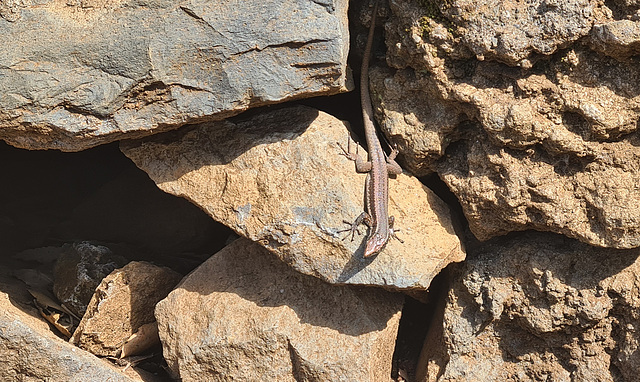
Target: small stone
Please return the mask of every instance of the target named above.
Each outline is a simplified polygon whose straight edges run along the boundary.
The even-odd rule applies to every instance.
[[[143,325],[154,322],[153,311],[157,302],[164,298],[181,279],[181,275],[165,267],[159,267],[149,263],[133,261],[122,268],[114,271],[102,280],[91,300],[85,314],[70,340],[74,344],[94,354],[104,356],[118,356],[125,342]]]
[[[169,366],[182,381],[349,381],[376,382],[390,380],[392,358],[403,299],[402,295],[378,289],[355,286],[333,286],[318,279],[296,272],[260,246],[241,237],[214,255],[193,272],[165,299],[157,305],[156,314],[165,357]]]
[[[94,293],[96,288],[105,276],[126,263],[125,259],[114,254],[108,247],[87,242],[79,242],[77,243],[64,245],[54,268],[54,282],[53,291],[59,301],[78,317],[82,317],[87,309],[87,305]]]

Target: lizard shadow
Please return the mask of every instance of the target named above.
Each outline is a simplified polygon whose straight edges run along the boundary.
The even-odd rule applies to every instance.
[[[363,257],[366,241],[366,234],[361,240],[360,244],[353,254],[349,260],[344,266],[340,274],[338,275],[337,280],[338,283],[347,283],[350,279],[356,275],[372,263],[378,256],[374,256],[367,258]]]

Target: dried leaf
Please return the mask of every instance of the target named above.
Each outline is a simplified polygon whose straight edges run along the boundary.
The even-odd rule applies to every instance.
[[[38,291],[33,289],[27,289],[34,298],[36,307],[37,307],[42,317],[50,323],[63,335],[67,338],[71,337],[72,332],[74,325],[73,317],[64,311],[66,310],[56,302],[45,292]]]
[[[160,344],[160,339],[158,333],[158,329],[157,322],[154,322],[143,325],[132,335],[127,339],[122,347],[120,357],[121,358],[129,357],[134,355],[138,355],[151,348],[156,345]]]
[[[39,290],[28,288],[28,292],[34,297],[38,306],[45,308],[52,308],[64,313],[64,309],[47,293]]]
[[[71,330],[73,327],[73,323],[69,321],[69,317],[66,314],[48,310],[38,307],[41,315],[50,323],[62,334],[67,338],[71,338]]]

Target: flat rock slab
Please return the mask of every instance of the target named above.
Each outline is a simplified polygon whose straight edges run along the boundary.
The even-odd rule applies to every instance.
[[[153,313],[156,303],[165,297],[180,280],[182,276],[168,268],[158,266],[145,262],[133,261],[109,274],[101,281],[89,303],[87,310],[70,340],[70,342],[96,355],[118,357],[125,341],[141,327],[155,321]]]
[[[169,296],[158,304],[155,312],[167,363],[182,381],[349,381],[376,382],[390,380],[392,358],[403,299],[402,295],[378,289],[355,286],[334,286],[317,279],[294,271],[260,246],[244,238],[240,238],[213,256],[183,280]]]
[[[620,250],[594,247],[557,235],[545,233],[524,233],[511,235],[470,250],[469,260],[452,275],[452,284],[444,311],[437,325],[443,333],[444,351],[439,351],[437,341],[425,343],[420,370],[425,377],[419,381],[537,381],[542,380],[565,381],[636,381],[640,372],[639,334],[640,320],[640,249]]]
[[[346,64],[349,40],[347,25],[347,0],[281,2],[277,1],[218,1],[196,0],[139,2],[135,1],[100,2],[43,0],[38,2],[6,2],[0,5],[0,44],[5,47],[0,54],[0,139],[20,148],[77,151],[125,137],[138,137],[196,121],[222,119],[251,107],[321,94],[330,95],[347,89]]]
[[[343,220],[352,221],[362,212],[365,175],[356,173],[353,162],[344,157],[337,142],[345,144],[349,133],[344,123],[329,115],[307,107],[294,107],[259,114],[247,119],[199,125],[179,135],[173,134],[148,140],[121,144],[122,151],[153,179],[162,190],[187,199],[199,206],[216,220],[269,249],[297,270],[332,283],[378,285],[398,289],[426,289],[435,275],[450,262],[464,260],[464,252],[452,226],[449,209],[438,197],[415,178],[402,174],[390,181],[390,214],[394,215],[404,243],[393,239],[376,258],[363,259],[364,235],[356,236],[356,241],[342,240],[346,233],[339,233],[349,226]]]
[[[105,381],[124,382],[155,381],[147,374],[143,379],[129,368],[129,372],[124,373],[106,361],[99,359],[91,354],[72,345],[56,336],[34,308],[21,303],[30,301],[31,297],[27,293],[23,286],[16,284],[17,280],[12,281],[3,274],[0,279],[0,381],[58,381],[81,382],[101,382]]]

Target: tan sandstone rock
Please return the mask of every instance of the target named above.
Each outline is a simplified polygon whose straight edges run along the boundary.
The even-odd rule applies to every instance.
[[[18,281],[7,277],[2,270],[0,277],[0,381],[58,381],[81,382],[102,382],[106,381],[125,382],[155,381],[154,377],[144,373],[144,380],[131,368],[124,372],[115,367],[107,361],[99,359],[93,355],[68,343],[54,334],[47,323],[39,315],[38,311],[33,307],[28,305],[32,298]]]
[[[365,175],[356,173],[353,162],[341,155],[340,143],[345,145],[349,133],[344,123],[322,112],[306,107],[293,107],[261,113],[241,120],[199,125],[183,132],[136,142],[124,142],[121,150],[152,178],[162,190],[187,199],[199,206],[216,220],[269,249],[297,270],[333,283],[377,285],[399,289],[426,289],[435,275],[450,262],[464,260],[464,252],[454,231],[448,207],[431,191],[414,178],[404,174],[390,180],[389,209],[404,243],[391,239],[385,250],[374,258],[362,259],[364,236],[358,234],[355,241],[342,240],[346,234],[339,232],[349,227],[343,220],[352,221],[362,212]]]
[[[403,299],[402,295],[378,289],[355,286],[333,286],[315,278],[294,271],[260,246],[244,238],[240,238],[213,256],[187,277],[168,296],[157,305],[156,312],[165,358],[170,368],[184,381],[346,381],[377,382],[390,380],[391,362]]]
[[[150,263],[134,261],[119,269],[115,270],[101,281],[90,301],[86,312],[70,340],[74,344],[94,354],[104,356],[118,356],[126,340],[144,325],[155,321],[153,311],[156,303],[166,296],[181,279],[181,275],[167,268],[156,266]]]
[[[639,331],[640,323],[640,250],[619,250],[593,247],[561,236],[544,233],[523,233],[493,241],[470,251],[470,259],[454,273],[445,308],[435,320],[433,331],[441,331],[443,335],[441,343],[431,337],[424,347],[419,370],[422,374],[420,381],[474,382],[513,381],[635,381],[640,373]]]

